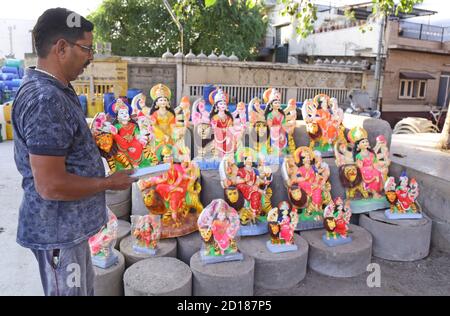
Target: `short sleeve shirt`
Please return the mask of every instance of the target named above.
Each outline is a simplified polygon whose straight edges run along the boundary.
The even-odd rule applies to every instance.
[[[78,97],[70,84],[66,87],[56,79],[40,71],[29,68],[14,101],[12,109],[12,117],[14,133],[14,154],[16,165],[23,178],[22,185],[24,194],[19,213],[19,222],[17,236],[17,242],[23,246],[34,249],[46,250],[58,248],[70,248],[83,241],[98,232],[107,221],[107,216],[104,192],[76,201],[56,201],[44,200],[36,190],[33,176],[29,160],[29,155],[64,156],[67,172],[84,177],[104,177],[105,173],[100,153],[94,141],[87,124]]]

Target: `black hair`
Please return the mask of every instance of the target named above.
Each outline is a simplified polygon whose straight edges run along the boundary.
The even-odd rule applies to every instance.
[[[64,8],[54,8],[46,10],[39,18],[32,32],[34,44],[38,57],[43,58],[47,57],[52,46],[60,39],[64,39],[69,42],[76,42],[76,41],[84,38],[84,32],[93,32],[94,25],[88,20],[74,12]]]
[[[156,111],[159,109],[156,104],[162,97],[163,96],[156,98],[153,103],[150,111],[150,115],[151,115]],[[170,107],[170,102],[168,98],[167,97],[163,97],[166,98],[168,100],[169,104],[166,108],[170,112],[175,116],[175,113],[171,106]]]

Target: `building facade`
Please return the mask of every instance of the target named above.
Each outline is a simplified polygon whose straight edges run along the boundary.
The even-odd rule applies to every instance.
[[[384,70],[384,78],[382,88],[382,96],[381,103],[382,117],[393,125],[406,116],[431,118],[430,111],[438,111],[448,105],[450,93],[450,29],[400,21],[390,21],[387,27],[386,50],[386,60]],[[441,115],[442,121],[446,115]]]

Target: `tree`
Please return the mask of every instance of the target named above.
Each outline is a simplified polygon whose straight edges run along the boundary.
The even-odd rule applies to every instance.
[[[202,49],[206,54],[212,51],[229,55],[233,52],[241,59],[251,59],[257,55],[259,46],[265,35],[267,24],[264,14],[264,8],[259,4],[249,5],[241,0],[230,4],[227,0],[218,0],[213,7],[205,5],[203,0],[171,0],[170,3],[176,16],[184,28],[184,54],[191,49],[198,54]],[[161,0],[104,0],[100,8],[88,17],[95,25],[95,41],[111,42],[113,53],[119,55],[160,57],[168,49],[173,52],[179,50],[180,35],[177,27]]]
[[[317,7],[314,0],[277,0],[277,2],[281,7],[280,13],[283,17],[287,15],[291,17],[293,23],[296,27],[296,32],[301,38],[305,38],[313,32],[315,23],[317,19]],[[411,13],[415,5],[423,3],[424,0],[372,0],[372,15],[370,19],[384,16],[397,15],[401,12],[404,13]],[[229,5],[239,2],[245,2],[247,6],[253,6],[259,4],[263,5],[266,0],[228,0]],[[221,2],[221,0],[205,0],[206,6],[214,6]],[[346,16],[350,19],[354,19],[354,13],[350,7],[346,12]],[[363,27],[362,29],[363,33],[365,30]]]

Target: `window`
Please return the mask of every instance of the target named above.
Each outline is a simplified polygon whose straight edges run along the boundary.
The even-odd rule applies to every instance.
[[[425,99],[426,94],[427,82],[426,80],[400,80],[400,85],[399,98],[402,99]]]
[[[275,45],[280,46],[281,44],[281,27],[279,26],[277,27],[276,28],[275,44]]]

